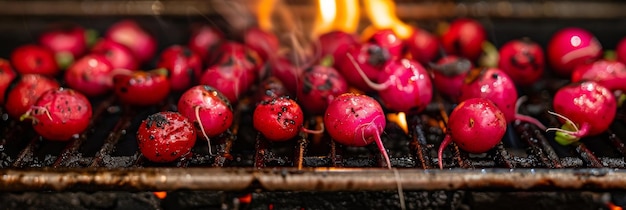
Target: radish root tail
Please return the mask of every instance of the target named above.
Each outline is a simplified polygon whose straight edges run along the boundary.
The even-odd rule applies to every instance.
[[[212,148],[210,139],[206,133],[206,132],[202,123],[201,120],[199,113],[200,106],[196,106],[194,110],[195,112],[195,116],[199,126],[202,134],[203,134],[203,136],[207,141],[208,147],[208,151],[211,156],[213,156]]]
[[[390,86],[391,86],[392,80],[390,79],[381,84],[376,83],[370,80],[365,73],[360,67],[353,56],[349,53],[346,53],[347,57],[349,58],[353,65],[357,70],[357,71],[362,78],[366,83],[368,86],[377,91],[379,91],[384,90]]]
[[[443,151],[452,141],[452,137],[448,134],[447,133],[443,140],[438,150],[438,160],[439,168],[442,169],[443,169]]]

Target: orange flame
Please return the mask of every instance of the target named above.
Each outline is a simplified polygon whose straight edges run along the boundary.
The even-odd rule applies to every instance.
[[[153,193],[157,198],[161,199],[161,200],[166,198],[167,196],[167,192],[163,191],[159,191],[157,192],[153,192]]]
[[[365,0],[364,3],[365,9],[368,16],[373,25],[378,29],[390,29],[394,31],[401,39],[405,39],[409,37],[413,32],[413,27],[405,23],[399,19],[396,15],[395,7],[395,3],[391,0]]]
[[[358,27],[360,18],[360,14],[358,0],[317,0],[318,8],[316,20],[314,27],[313,35],[316,37],[324,33],[337,30],[349,33],[354,33]]]
[[[393,122],[399,126],[405,133],[406,134],[408,134],[408,124],[406,118],[406,114],[403,112],[400,112],[396,113],[391,113],[387,114],[387,119],[391,122]]]
[[[272,15],[277,0],[259,0],[256,7],[257,17],[258,24],[260,28],[266,31],[271,31],[273,28],[272,19]]]

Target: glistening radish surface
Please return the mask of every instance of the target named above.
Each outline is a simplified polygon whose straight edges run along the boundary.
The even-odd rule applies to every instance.
[[[31,44],[26,44],[28,45],[23,45],[13,50],[11,54],[11,63],[17,72],[21,74],[39,74],[52,77],[59,73],[60,69],[57,65],[56,59],[53,51],[49,49],[39,45]]]
[[[497,106],[488,99],[480,98],[471,98],[460,103],[452,112],[449,117],[446,134],[439,148],[438,155],[440,169],[443,168],[443,151],[452,141],[462,150],[472,153],[484,153],[491,149],[500,142],[506,130],[506,120],[504,115]]]
[[[456,100],[460,97],[461,91],[459,91],[463,85],[465,78],[467,74],[472,68],[473,64],[469,60],[456,56],[450,56],[442,57],[436,64],[431,64],[433,85],[435,89],[445,96],[452,100]]]
[[[324,113],[330,102],[336,97],[348,91],[347,83],[344,77],[332,67],[318,65],[304,70],[300,76],[297,97],[304,109],[306,111],[316,115]]]
[[[379,103],[374,99],[366,95],[350,93],[345,93],[334,99],[329,105],[324,115],[324,123],[329,135],[336,141],[344,145],[362,147],[375,141],[386,162],[388,168],[392,167],[380,136],[383,132],[386,125],[386,121],[384,113]]]
[[[7,92],[7,90],[9,87],[14,78],[17,76],[8,60],[2,59],[0,57],[0,106],[4,105]]]
[[[27,74],[21,76],[17,78],[17,82],[12,88],[8,90],[6,103],[5,106],[8,114],[14,119],[19,119],[21,115],[28,111],[41,95],[49,90],[56,89],[60,87],[59,83],[55,80],[38,74]]]
[[[529,86],[538,81],[543,74],[545,66],[544,55],[543,50],[540,45],[528,39],[522,39],[520,40],[512,40],[506,43],[500,48],[499,53],[500,58],[498,63],[498,67],[509,76],[517,85],[524,86]]]
[[[592,62],[600,58],[602,51],[602,47],[599,41],[595,37],[595,36],[585,29],[574,27],[567,28],[564,28],[555,33],[550,40],[546,48],[548,61],[556,73],[562,76],[570,76],[576,66],[582,64]]]
[[[112,73],[114,69],[105,56],[96,54],[90,54],[81,58],[74,63],[65,71],[64,80],[69,87],[79,91],[89,97],[94,96],[102,95],[110,91],[113,86],[113,77]]]
[[[170,92],[170,84],[167,78],[167,70],[163,69],[157,69],[147,72],[139,71],[128,74],[118,74],[113,77],[113,82],[115,94],[123,103],[135,106],[146,106],[155,105],[164,101]]]
[[[183,91],[194,85],[194,75],[199,75],[202,70],[202,58],[185,46],[177,45],[172,45],[164,50],[161,54],[157,66],[160,68],[164,68],[168,70],[168,77],[173,91]]]
[[[139,61],[135,57],[131,50],[127,47],[114,41],[109,39],[104,38],[97,41],[91,49],[91,53],[104,55],[114,68],[119,68],[131,70],[136,70],[139,66]]]
[[[60,88],[46,91],[25,114],[21,116],[21,119],[31,119],[33,127],[37,133],[45,139],[55,141],[69,141],[72,137],[76,137],[86,130],[92,115],[92,109],[91,104],[84,95],[74,90],[65,88]]]
[[[261,101],[256,107],[253,114],[253,122],[254,128],[260,132],[265,138],[271,141],[285,141],[294,138],[302,129],[304,119],[304,115],[300,107],[295,101],[285,97],[280,97]]]
[[[571,79],[572,82],[590,81],[594,81],[607,88],[613,91],[617,90],[626,91],[626,65],[618,61],[600,60],[589,64],[585,64],[577,66],[572,74]]]
[[[582,137],[597,135],[607,130],[615,117],[617,105],[615,97],[610,90],[595,82],[590,81],[588,82],[574,83],[563,87],[557,91],[553,99],[553,108],[557,115],[564,124],[560,129],[551,128],[548,130],[557,130],[555,140],[559,143],[565,145],[578,141]]]
[[[189,153],[196,142],[196,134],[192,123],[187,118],[176,112],[159,112],[149,116],[144,120],[142,122],[137,132],[137,139],[140,151],[149,160],[155,162],[172,162]]]

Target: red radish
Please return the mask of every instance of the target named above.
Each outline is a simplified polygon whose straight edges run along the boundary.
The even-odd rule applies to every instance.
[[[41,74],[47,76],[55,76],[59,71],[55,57],[53,51],[49,49],[42,46],[31,44],[27,44],[14,49],[11,55],[11,62],[16,71],[20,74]]]
[[[625,37],[620,40],[619,41],[616,47],[615,52],[616,50],[617,59],[619,62],[626,63],[626,37]]]
[[[360,90],[365,91],[371,91],[372,89],[360,75],[359,70],[363,71],[369,80],[376,80],[384,67],[391,57],[387,50],[378,45],[369,43],[362,44],[354,45],[347,49],[344,55],[335,60],[335,65],[350,85],[355,87]],[[352,60],[347,57],[350,56],[354,58],[356,62],[356,64],[350,61]]]
[[[135,57],[140,63],[145,62],[152,58],[156,51],[157,44],[155,38],[149,33],[141,27],[138,23],[133,20],[128,19],[117,22],[109,27],[105,37],[119,43],[124,45],[130,49]]]
[[[439,50],[439,41],[436,36],[425,30],[415,28],[411,36],[404,40],[408,50],[413,60],[419,61],[422,65],[426,65],[430,62],[433,61],[437,58]]]
[[[517,113],[517,106],[518,96],[516,88],[513,82],[508,75],[501,70],[496,68],[482,68],[480,69],[474,69],[469,72],[460,90],[461,92],[460,96],[457,101],[462,101],[473,98],[483,98],[488,99],[494,103],[504,114],[507,123],[513,122],[515,120],[521,120],[535,125],[544,131],[545,126],[535,118]]]
[[[486,39],[486,32],[482,25],[476,20],[465,18],[460,18],[451,22],[447,31],[441,36],[441,43],[447,53],[467,58],[472,61],[476,61],[482,53],[482,46]]]
[[[333,56],[333,60],[336,62],[343,56],[345,55],[346,51],[349,47],[358,43],[358,38],[353,34],[348,33],[341,31],[333,31],[321,35],[318,39],[318,41],[314,47],[320,58],[325,57],[329,55]],[[334,67],[339,68],[338,65]]]
[[[317,65],[304,70],[300,76],[300,84],[297,91],[297,97],[304,109],[306,111],[314,115],[323,114],[331,101],[336,97],[348,91],[348,86],[343,76],[333,68],[319,65]]]
[[[574,83],[563,87],[558,90],[553,99],[553,108],[556,113],[552,113],[559,117],[561,121],[565,123],[561,128],[550,128],[546,131],[556,131],[556,135],[555,140],[562,145],[567,145],[575,142],[584,137],[597,135],[607,130],[615,117],[617,105],[616,99],[610,90],[593,81]]]
[[[499,50],[499,57],[498,67],[508,75],[517,85],[526,86],[534,84],[542,75],[545,67],[544,54],[542,48],[536,43],[528,39],[523,39],[519,40],[513,40],[506,43]]]
[[[223,64],[214,66],[207,69],[202,76],[200,80],[200,84],[204,85],[208,85],[214,87],[233,103],[238,102],[240,96],[246,91],[247,91],[252,84],[254,80],[253,76],[247,68],[241,65],[236,65],[230,62]]]
[[[560,30],[553,35],[550,40],[547,47],[547,57],[554,71],[561,76],[569,76],[577,65],[593,62],[601,57],[602,53],[602,47],[594,35],[585,29],[573,27],[569,27]]]
[[[222,43],[218,48],[217,51],[222,53],[217,54],[212,58],[209,61],[210,66],[227,63],[231,64],[240,65],[251,72],[255,77],[258,73],[263,64],[263,62],[256,52],[249,48],[239,43],[230,41]]]
[[[205,85],[199,85],[191,88],[184,93],[180,98],[177,105],[179,113],[191,120],[196,126],[196,127],[208,142],[209,151],[212,155],[211,148],[210,137],[216,136],[224,132],[232,125],[233,117],[233,109],[228,99],[223,94],[213,87]]]
[[[260,102],[256,107],[253,114],[253,126],[258,131],[267,139],[271,141],[286,141],[295,137],[303,128],[304,115],[299,105],[295,101],[285,97],[278,97]]]
[[[68,26],[70,27],[59,28],[47,31],[43,33],[39,36],[39,43],[44,46],[54,51],[58,63],[60,68],[64,69],[70,65],[74,61],[84,55],[87,50],[89,42],[92,42],[95,38],[95,31],[90,30],[86,30],[82,27],[78,26]]]
[[[17,76],[10,64],[9,61],[4,59],[0,58],[0,106],[4,105],[7,94],[7,90],[11,83],[16,77]]]
[[[257,90],[257,94],[255,94],[255,102],[258,103],[264,101],[269,100],[280,97],[287,96],[288,96],[288,92],[287,90],[280,80],[275,77],[269,77],[263,81],[259,86]]]
[[[182,91],[192,86],[194,75],[198,75],[201,74],[202,68],[202,58],[188,48],[180,45],[173,45],[164,50],[161,55],[157,65],[160,68],[164,68],[168,70],[172,90],[177,91]]]
[[[92,107],[88,99],[80,93],[71,89],[62,88],[45,91],[25,114],[20,117],[21,121],[27,118],[32,120],[34,130],[45,139],[53,141],[66,141],[72,138],[77,138],[79,134],[86,130],[92,117]]]
[[[439,148],[438,153],[439,167],[443,170],[443,151],[452,141],[461,149],[467,152],[474,153],[483,153],[488,151],[494,147],[500,142],[506,131],[507,125],[506,119],[502,111],[493,103],[490,100],[482,98],[471,98],[459,103],[452,112],[449,117],[446,134]]]
[[[270,75],[275,77],[281,81],[284,85],[287,90],[292,93],[296,93],[298,85],[298,77],[302,72],[301,68],[294,65],[287,59],[282,57],[278,57],[280,58],[273,59],[269,61],[270,69]]]
[[[374,141],[377,145],[379,150],[384,157],[387,167],[391,169],[391,164],[388,156],[380,137],[383,132],[386,125],[385,115],[379,103],[374,99],[366,95],[350,93],[345,93],[335,98],[329,105],[324,115],[324,122],[327,132],[334,140],[343,145],[361,147],[368,145]]]
[[[41,95],[49,90],[56,89],[60,87],[58,82],[45,76],[36,74],[28,74],[20,76],[16,79],[17,81],[13,87],[8,90],[5,107],[7,112],[12,118],[17,119],[22,115],[28,111]]]
[[[115,69],[119,68],[131,70],[139,69],[139,62],[134,56],[132,51],[127,47],[114,41],[107,39],[101,39],[92,47],[91,52],[95,54],[102,54],[111,64]]]
[[[366,81],[371,88],[377,91],[384,106],[389,109],[398,112],[421,112],[429,104],[432,99],[432,84],[428,72],[417,62],[407,59],[400,59],[389,62],[384,66],[382,73],[377,77],[378,84],[368,79],[361,69],[356,67],[363,80]],[[348,55],[349,59],[357,66],[356,62],[352,56]]]
[[[435,89],[452,100],[456,100],[460,97],[461,91],[460,90],[464,82],[465,78],[468,73],[473,67],[472,63],[469,60],[455,56],[450,55],[440,59],[436,64],[431,64],[433,84]]]
[[[189,49],[190,49],[200,56],[203,60],[207,59],[213,56],[210,54],[216,53],[220,53],[214,51],[217,47],[224,37],[223,33],[214,27],[203,25],[192,30],[192,34],[189,40],[188,45]]]
[[[383,30],[378,30],[371,35],[372,36],[365,39],[369,42],[377,45],[387,50],[391,57],[398,58],[402,57],[405,53],[406,47],[402,39],[401,39],[390,29],[381,29]]]
[[[618,90],[626,91],[626,65],[620,62],[616,61],[603,60],[599,60],[590,64],[584,64],[577,66],[572,73],[571,82],[590,81],[594,81],[607,88],[613,91]]]
[[[279,49],[279,41],[277,37],[273,34],[269,32],[263,30],[257,27],[252,27],[245,30],[244,35],[244,42],[246,46],[257,52],[261,59],[267,61],[269,58],[277,53]]]
[[[113,84],[115,93],[121,102],[131,105],[140,106],[146,106],[155,105],[165,100],[170,91],[170,84],[167,78],[167,70],[163,69],[157,69],[147,72],[141,71],[133,72],[130,74],[117,74],[113,76]]]
[[[64,79],[68,86],[88,96],[98,96],[107,93],[113,87],[112,74],[113,68],[104,56],[95,54],[91,54],[83,57],[78,60],[68,68],[64,75]]]
[[[160,112],[150,115],[144,120],[142,122],[136,134],[139,148],[144,157],[153,162],[172,162],[189,153],[196,142],[196,134],[192,123],[185,117],[178,113],[177,112],[166,112]]]

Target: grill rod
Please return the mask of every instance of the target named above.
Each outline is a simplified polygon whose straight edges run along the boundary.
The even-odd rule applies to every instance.
[[[582,190],[626,190],[626,170],[602,168],[586,169],[479,169],[428,170],[416,169],[397,169],[399,176],[397,180],[393,170],[375,169],[315,168],[300,170],[294,168],[266,169],[257,170],[253,169],[189,168],[155,168],[96,170],[92,169],[55,169],[47,168],[42,170],[0,169],[0,191],[33,191],[52,190],[60,191],[83,190],[126,190],[130,191],[179,190],[222,190],[226,191],[257,190],[280,191],[284,190],[297,191],[339,191],[396,190],[398,181],[405,190],[448,190],[471,189],[528,190]]]

